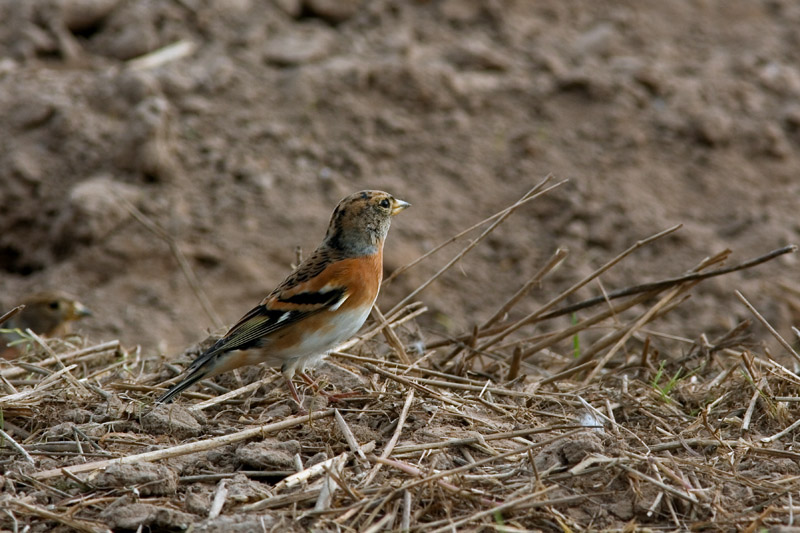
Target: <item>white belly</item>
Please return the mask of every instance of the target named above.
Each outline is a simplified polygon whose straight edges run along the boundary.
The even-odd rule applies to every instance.
[[[317,331],[310,335],[297,347],[293,351],[292,358],[284,360],[283,367],[284,374],[290,376],[294,374],[296,370],[314,366],[325,357],[327,353],[338,345],[354,336],[365,322],[371,311],[371,306],[364,311],[337,311],[334,319],[333,326],[325,331]]]

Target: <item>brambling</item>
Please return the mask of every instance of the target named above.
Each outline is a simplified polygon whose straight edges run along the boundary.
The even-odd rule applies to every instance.
[[[198,381],[242,366],[263,363],[280,368],[293,398],[300,405],[300,399],[291,378],[297,373],[307,382],[312,382],[303,369],[318,362],[333,348],[355,334],[365,322],[377,297],[382,279],[383,246],[393,216],[411,205],[383,191],[360,191],[345,198],[335,207],[324,240],[307,259],[258,305],[245,315],[219,340],[190,365],[184,378],[158,399],[158,403],[166,403]]]
[[[20,354],[15,346],[6,346],[4,345],[23,338],[17,333],[9,330],[23,330],[29,329],[38,334],[50,337],[62,335],[67,332],[70,323],[92,314],[88,308],[74,298],[60,291],[48,291],[35,294],[21,302],[25,307],[16,315],[0,326],[5,331],[0,337],[4,346],[0,354],[0,358],[11,359]]]

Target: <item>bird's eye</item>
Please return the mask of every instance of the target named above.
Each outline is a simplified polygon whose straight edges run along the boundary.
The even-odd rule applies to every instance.
[[[391,205],[389,200],[384,198],[380,203],[379,205],[383,208],[384,208],[388,209],[390,206]]]
[[[49,308],[55,310],[59,308],[59,302],[57,301],[51,301],[48,305]]]

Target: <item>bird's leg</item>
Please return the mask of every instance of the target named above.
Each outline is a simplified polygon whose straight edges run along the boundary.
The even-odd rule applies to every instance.
[[[291,377],[285,376],[285,378],[291,394],[293,398],[297,404],[299,408],[299,413],[304,413],[306,412],[302,404],[300,399],[296,388],[293,382]]]
[[[331,401],[337,402],[341,399],[358,394],[356,392],[342,393],[336,393],[334,394],[328,393],[321,389],[319,387],[306,373],[302,371],[297,372],[304,381],[316,392],[320,393]]]

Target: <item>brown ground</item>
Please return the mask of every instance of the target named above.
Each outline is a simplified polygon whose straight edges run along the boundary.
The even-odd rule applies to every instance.
[[[142,224],[150,220],[163,228],[184,255],[223,325],[235,321],[289,272],[298,246],[309,252],[320,239],[333,206],[344,195],[363,188],[384,188],[415,206],[396,220],[386,246],[387,273],[512,202],[550,173],[568,183],[519,210],[461,263],[419,296],[430,311],[418,319],[425,342],[460,333],[487,318],[561,246],[571,253],[542,289],[520,303],[514,316],[529,312],[639,239],[679,223],[684,229],[641,250],[601,279],[606,290],[681,274],[712,254],[730,247],[734,263],[800,240],[800,4],[792,1],[714,0],[705,2],[417,1],[234,0],[126,1],[117,0],[0,0],[0,298],[5,309],[31,292],[53,287],[75,293],[95,314],[76,328],[93,343],[117,339],[127,348],[140,345],[144,358],[173,357],[214,328],[168,244]],[[750,314],[732,294],[739,289],[790,340],[800,315],[799,258],[790,254],[767,265],[703,283],[686,303],[658,324],[659,331],[694,340],[704,333],[713,339]],[[452,247],[387,285],[379,303],[386,310],[434,273],[459,249]],[[191,53],[153,67],[130,61],[181,40],[192,44]],[[791,362],[759,325],[751,333],[788,366]],[[659,346],[664,354],[679,359],[691,345]],[[574,299],[599,294],[597,282]],[[137,220],[126,205],[133,205],[145,215]],[[585,528],[592,521],[572,518]]]

